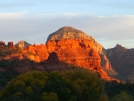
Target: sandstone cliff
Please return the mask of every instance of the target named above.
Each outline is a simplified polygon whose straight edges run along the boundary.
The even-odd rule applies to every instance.
[[[55,32],[49,35],[48,40],[47,38],[47,42],[53,40],[68,40],[72,39],[70,40],[74,39],[89,40],[93,43],[92,44],[91,46],[89,42],[89,46],[87,47],[91,48],[92,47],[92,49],[98,52],[100,56],[101,60],[101,65],[104,70],[109,74],[107,75],[117,75],[117,74],[113,69],[111,64],[107,58],[106,54],[106,50],[104,49],[102,45],[100,45],[97,41],[96,43],[95,39],[90,36],[89,36],[85,33],[81,31],[71,27],[63,27],[61,28]],[[75,47],[75,43],[74,45],[72,43],[72,47]],[[84,48],[84,43],[83,46]],[[78,42],[74,42],[76,43]]]
[[[85,68],[87,68],[94,71],[98,72],[101,76],[101,78],[109,80],[111,79],[104,71],[101,66],[101,59],[97,51],[93,49],[93,45],[92,41],[88,40],[75,39],[65,40],[67,39],[63,40],[63,39],[61,40],[57,40],[47,41],[46,46],[47,44],[47,48],[49,53],[55,52],[57,55],[59,60],[64,62],[67,63],[71,64]]]
[[[24,49],[24,50],[30,54],[29,57],[27,54],[27,58],[36,62],[41,62],[46,60],[47,58],[48,60],[49,53],[48,52],[45,44],[37,45],[34,44],[34,45],[29,46]]]
[[[109,75],[116,75],[117,73],[113,70],[111,65],[108,59],[107,58],[106,54],[106,50],[97,42],[90,36],[89,36],[85,33],[79,30],[75,29],[71,27],[64,27],[62,28],[61,28],[55,32],[49,35],[46,45],[47,45],[48,52],[56,52],[59,58],[59,60],[63,61],[80,66],[86,67],[92,69],[100,70],[100,68],[96,68],[97,66],[101,67],[101,71],[105,70]]]

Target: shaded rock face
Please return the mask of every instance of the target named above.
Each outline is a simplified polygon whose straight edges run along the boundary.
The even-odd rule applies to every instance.
[[[115,71],[116,71],[120,74],[116,76],[118,77],[116,78],[118,78],[125,81],[128,79],[130,79],[130,81],[134,82],[134,49],[125,49],[127,48],[123,47],[122,46],[117,44],[114,48],[109,49],[106,51],[107,53],[108,58],[112,65]]]
[[[103,68],[105,72],[107,72],[108,75],[113,76],[118,75],[117,71],[116,73],[112,66],[107,57],[105,56],[107,55],[101,54],[100,55],[101,61],[101,65]]]
[[[59,59],[56,53],[55,52],[51,52],[53,53],[50,53],[48,59],[47,59],[50,63],[54,63],[55,64],[59,62]]]

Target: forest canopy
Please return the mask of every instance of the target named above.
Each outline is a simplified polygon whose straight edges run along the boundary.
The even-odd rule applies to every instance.
[[[48,73],[46,72],[35,71],[22,74],[11,80],[3,90],[1,90],[0,95],[0,101],[94,101],[102,101],[100,100],[106,97],[102,95],[104,95],[103,92],[103,88],[102,83],[97,74],[85,69],[75,69],[73,70],[68,70],[60,72],[57,71]]]

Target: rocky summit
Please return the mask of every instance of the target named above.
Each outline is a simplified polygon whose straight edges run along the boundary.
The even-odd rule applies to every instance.
[[[47,40],[47,41],[51,40],[55,40],[68,39],[79,39],[77,38],[82,39],[86,39],[91,40],[92,38],[93,37],[89,36],[85,33],[81,31],[71,27],[63,27],[61,28],[55,32],[49,35],[48,39]]]
[[[78,39],[89,40],[93,42],[94,44],[93,48],[98,51],[98,52],[103,54],[103,49],[104,49],[100,44],[95,41],[95,39],[85,33],[80,30],[70,27],[63,27],[61,28],[55,32],[54,32],[48,36],[47,41],[56,40],[63,40]]]

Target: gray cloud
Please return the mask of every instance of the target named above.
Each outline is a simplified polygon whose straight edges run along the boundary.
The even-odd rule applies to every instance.
[[[4,17],[8,15],[6,15],[2,18],[1,16],[0,19],[0,40],[6,41],[6,42],[10,41],[14,41],[15,43],[20,40],[25,40],[33,44],[35,43],[39,44],[40,43],[45,43],[46,40],[48,35],[57,30],[61,27],[66,26],[71,26],[77,29],[79,29],[91,36],[93,37],[106,48],[114,47],[117,43],[129,48],[131,47],[132,49],[134,46],[134,40],[134,17],[133,15],[115,16],[110,17],[106,16],[90,16],[86,15],[82,16],[82,14],[78,13],[57,14],[43,15],[37,15],[33,17],[24,17],[26,16],[24,12],[21,12],[19,16],[17,18],[11,17]],[[13,13],[15,14],[11,14],[11,16],[15,16],[17,14]],[[10,15],[9,13],[8,16]]]

